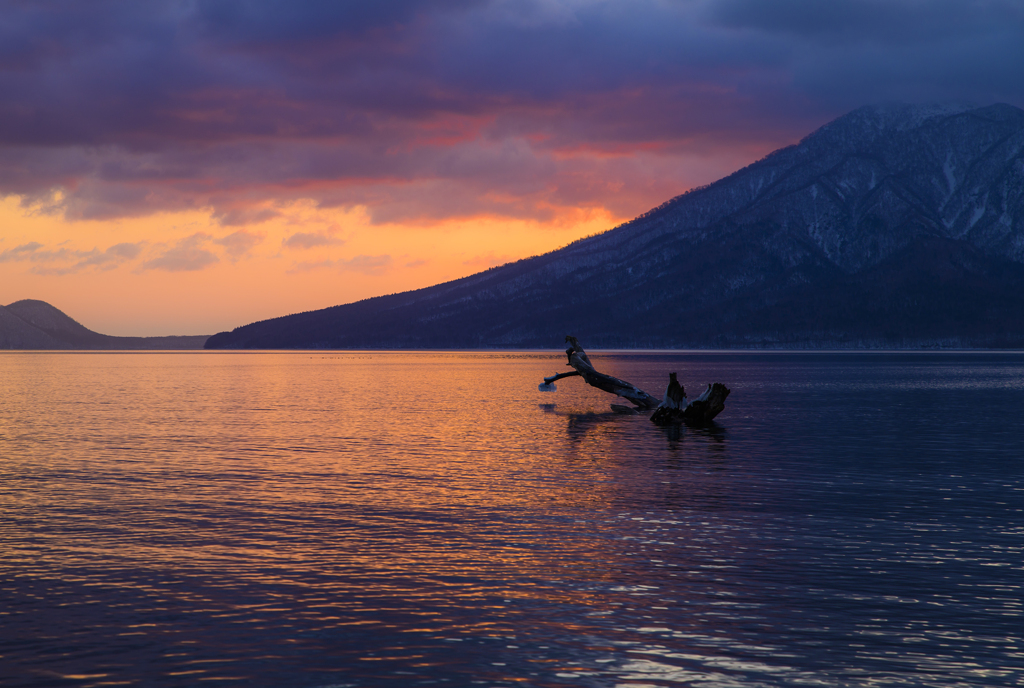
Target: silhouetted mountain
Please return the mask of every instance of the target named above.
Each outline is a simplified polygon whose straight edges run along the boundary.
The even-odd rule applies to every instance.
[[[172,349],[201,349],[208,336],[126,337],[105,335],[91,331],[48,303],[36,300],[22,300],[0,308],[0,349],[58,349],[121,350],[142,349],[149,350]]]
[[[1018,347],[1024,345],[1024,111],[1007,104],[981,108],[888,106],[861,108],[817,130],[797,145],[784,148],[712,185],[684,194],[622,226],[549,253],[433,287],[260,322],[210,337],[206,348],[448,348],[557,346],[569,332],[591,347],[922,347]]]

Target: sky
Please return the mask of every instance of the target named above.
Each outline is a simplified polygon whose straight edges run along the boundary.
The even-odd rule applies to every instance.
[[[857,107],[884,102],[1005,102],[1024,107],[1024,4],[1017,0],[637,0],[610,2],[575,0],[309,0],[301,3],[281,0],[0,0],[0,305],[28,298],[45,300],[93,330],[116,335],[211,334],[255,321],[435,284],[566,245],[576,239],[612,228],[695,186],[713,182]]]

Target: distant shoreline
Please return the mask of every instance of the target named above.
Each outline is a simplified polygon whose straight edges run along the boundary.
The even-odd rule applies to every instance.
[[[453,349],[431,348],[418,349],[406,348],[350,349],[229,349],[179,348],[140,348],[54,348],[0,349],[0,353],[121,353],[130,352],[153,353],[207,353],[216,354],[239,353],[337,353],[341,354],[358,353],[421,353],[425,354],[478,353],[509,354],[564,354],[561,348],[497,348]],[[589,348],[587,353],[602,354],[723,354],[762,353],[796,354],[895,353],[1024,353],[1024,348],[1003,348],[969,347],[949,348],[921,347],[887,348],[883,347],[841,348],[769,348],[658,348],[642,349],[612,348]]]

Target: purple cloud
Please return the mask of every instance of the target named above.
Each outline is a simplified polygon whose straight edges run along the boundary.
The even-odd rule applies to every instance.
[[[324,232],[298,232],[286,238],[282,243],[283,247],[298,249],[308,249],[326,246],[336,245],[340,245],[345,242]]]
[[[890,100],[1024,101],[1024,14],[1016,1],[814,0],[593,3],[421,0],[363,3],[215,0],[197,3],[100,1],[85,3],[5,1],[0,2],[0,192],[75,218],[118,218],[169,210],[208,209],[223,226],[251,225],[275,216],[266,200],[312,199],[322,205],[365,206],[375,222],[488,214],[546,220],[560,207],[601,206],[623,215],[636,214],[693,185],[708,182],[860,104]]]

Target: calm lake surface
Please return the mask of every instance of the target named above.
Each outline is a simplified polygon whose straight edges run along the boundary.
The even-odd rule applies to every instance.
[[[0,682],[3,686],[224,685],[323,687],[402,686],[998,686],[1024,683],[1024,353],[591,353],[596,366],[660,396],[672,370],[694,398],[709,381],[724,381],[733,391],[715,429],[670,431],[608,409],[614,398],[569,377],[547,394],[536,389],[543,376],[568,370],[561,352],[551,353],[29,353],[0,353]]]

